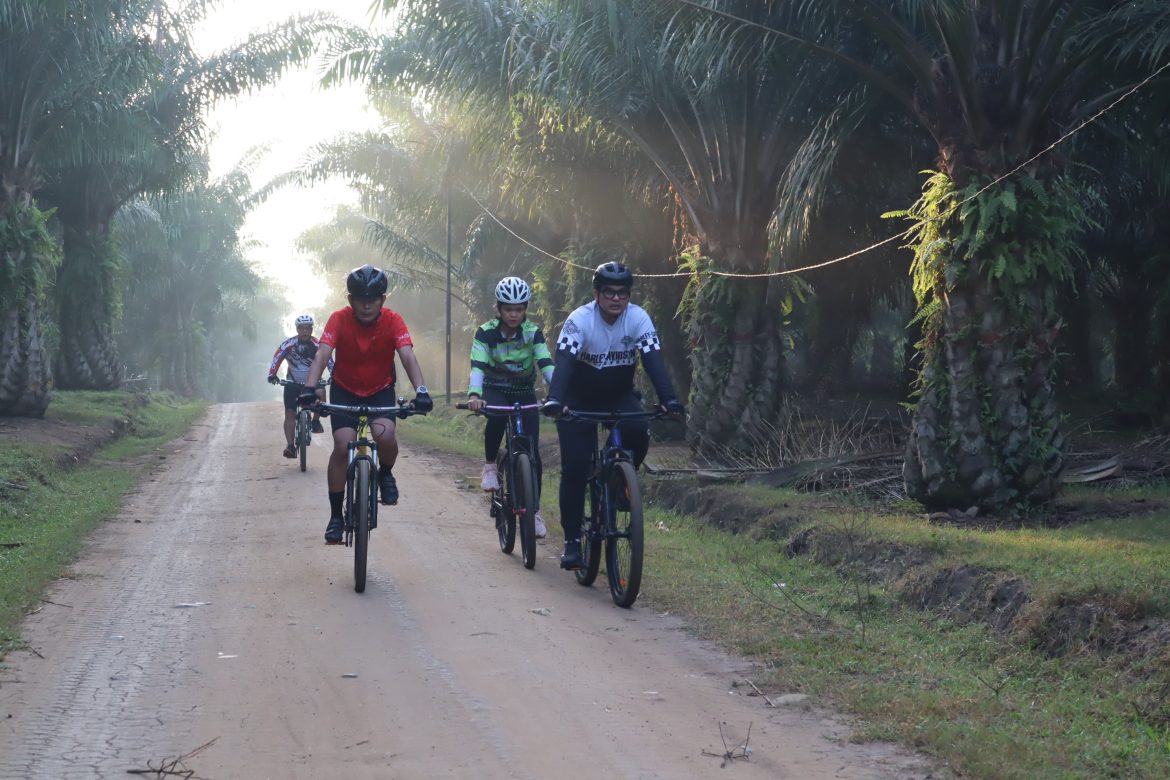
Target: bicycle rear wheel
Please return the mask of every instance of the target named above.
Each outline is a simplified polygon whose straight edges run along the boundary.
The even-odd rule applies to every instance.
[[[515,516],[511,508],[511,498],[505,490],[504,482],[506,466],[502,452],[497,458],[497,472],[499,476],[501,486],[492,494],[492,501],[497,510],[495,519],[500,548],[505,554],[511,554],[514,550],[516,531]]]
[[[639,593],[642,576],[644,535],[641,498],[635,472],[632,463],[620,461],[613,465],[608,477],[609,510],[613,517],[612,534],[606,534],[606,563],[611,595],[615,604],[622,607],[631,607]]]
[[[371,500],[371,486],[370,461],[363,458],[355,462],[353,509],[354,586],[356,592],[363,593],[366,583],[366,578]]]
[[[590,502],[590,513],[583,519],[581,537],[582,555],[583,561],[582,566],[574,572],[578,584],[588,587],[594,583],[599,572],[601,553],[601,536],[597,533],[599,520],[601,516],[601,504],[597,489],[591,483],[589,492]]]
[[[296,431],[296,438],[299,455],[300,470],[304,473],[307,469],[307,448],[309,443],[310,431],[310,414],[307,410],[303,410],[298,413]]]
[[[528,454],[522,452],[515,455],[513,462],[513,474],[514,482],[510,487],[512,509],[519,527],[523,565],[528,569],[534,568],[536,560],[535,525],[536,499],[533,469]]]

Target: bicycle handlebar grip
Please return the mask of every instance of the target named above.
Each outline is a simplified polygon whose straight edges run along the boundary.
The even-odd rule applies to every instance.
[[[455,408],[458,410],[468,410],[469,408],[467,402],[455,403]]]

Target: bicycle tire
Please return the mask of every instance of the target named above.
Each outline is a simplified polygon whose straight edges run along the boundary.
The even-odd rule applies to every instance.
[[[364,591],[366,584],[368,545],[369,537],[369,516],[371,500],[370,461],[363,458],[355,463],[354,507],[353,530],[354,564],[354,587],[356,592],[360,593]]]
[[[515,455],[513,461],[513,472],[515,483],[511,488],[513,509],[517,522],[521,544],[522,557],[525,568],[533,570],[536,560],[535,523],[536,499],[533,468],[528,454],[522,452]]]
[[[299,457],[300,471],[304,473],[307,469],[307,450],[309,439],[309,412],[302,410],[297,417],[296,439],[299,452]]]
[[[639,487],[633,465],[625,460],[614,464],[608,475],[609,492],[613,534],[606,533],[606,565],[611,594],[615,605],[626,608],[632,606],[639,593],[643,569],[644,535],[642,506]]]
[[[501,486],[493,493],[492,501],[500,508],[496,518],[496,527],[501,551],[506,554],[510,554],[514,551],[516,532],[515,516],[511,508],[511,498],[505,489],[504,482],[506,470],[502,452],[497,459],[497,472],[499,476]]]
[[[597,489],[591,483],[589,492],[590,504],[590,514],[583,519],[581,537],[582,559],[582,566],[574,571],[578,584],[587,587],[592,585],[595,581],[599,572],[601,553],[601,537],[596,531],[598,520],[601,516],[601,504]]]

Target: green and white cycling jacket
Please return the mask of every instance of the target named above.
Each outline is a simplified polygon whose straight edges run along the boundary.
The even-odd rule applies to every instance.
[[[546,383],[550,383],[553,373],[553,361],[542,330],[526,318],[511,338],[506,338],[501,332],[499,319],[493,319],[479,326],[476,332],[471,352],[471,369],[468,393],[482,396],[484,386],[505,390],[532,390],[535,385],[535,376],[538,369],[544,376]]]

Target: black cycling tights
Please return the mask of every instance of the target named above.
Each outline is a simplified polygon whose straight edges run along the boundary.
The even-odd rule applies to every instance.
[[[506,417],[488,416],[486,422],[484,435],[485,455],[485,462],[495,463],[506,429]],[[533,445],[532,460],[536,478],[536,490],[539,499],[542,471],[542,467],[539,452],[539,426],[540,418],[538,410],[522,414],[522,422],[525,433],[531,438]],[[525,405],[536,403],[536,395],[532,390],[527,394],[504,394],[490,387],[486,387],[483,398],[490,405],[510,405],[518,402]]]
[[[579,538],[592,454],[597,441],[598,425],[581,422],[560,421],[557,425],[562,460],[559,499],[562,526],[567,540]],[[619,424],[623,447],[632,451],[636,467],[641,465],[649,449],[649,426],[645,420],[628,420]],[[622,403],[618,408],[624,411],[637,411],[641,409],[641,401],[631,396],[630,403]]]

